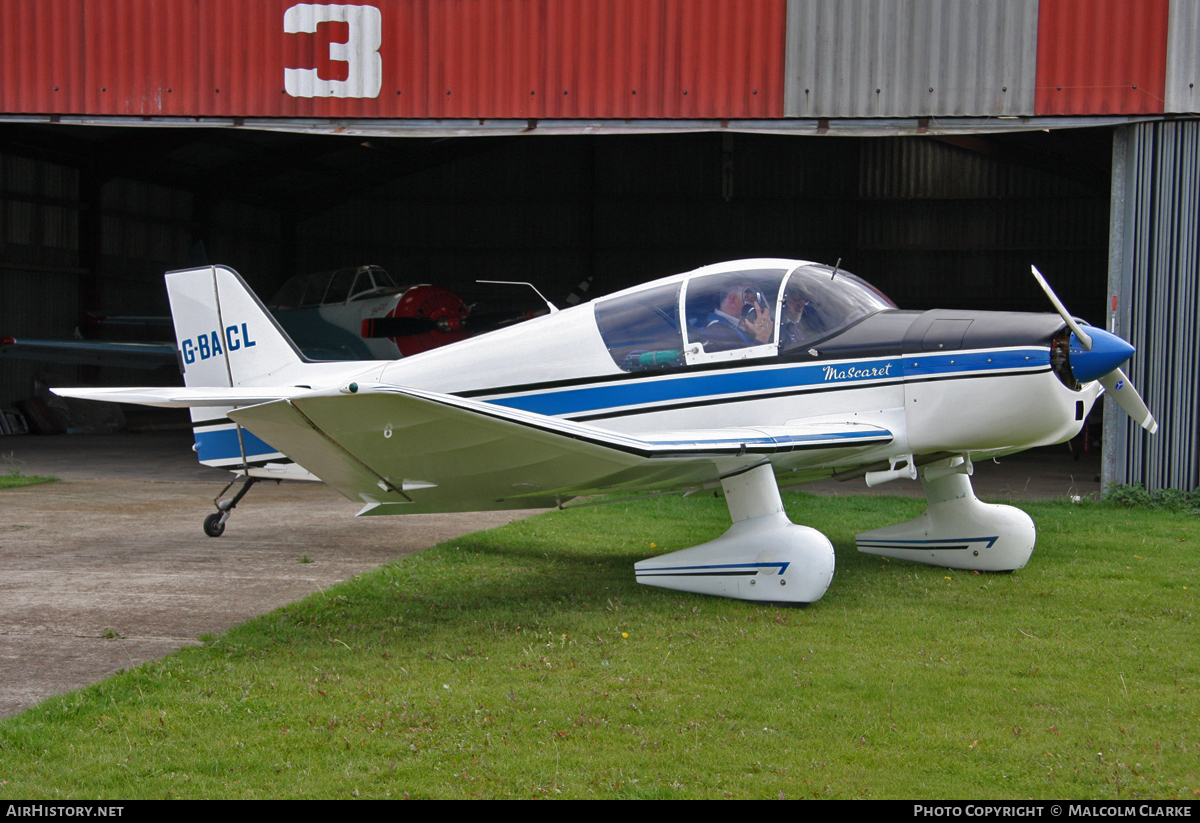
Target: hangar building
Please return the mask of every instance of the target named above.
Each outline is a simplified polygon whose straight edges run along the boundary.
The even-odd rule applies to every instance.
[[[1139,350],[1128,371],[1162,425],[1153,437],[1106,410],[1103,480],[1182,488],[1200,484],[1200,88],[1200,0],[374,0],[369,4],[299,4],[289,0],[0,0],[0,337],[72,337],[84,314],[161,315],[167,310],[161,272],[189,265],[197,253],[237,269],[265,300],[290,276],[369,262],[382,265],[400,281],[437,283],[473,299],[495,299],[477,279],[529,280],[554,299],[591,276],[595,295],[721,259],[780,256],[835,262],[873,282],[905,308],[953,307],[1048,311],[1027,267],[1038,264],[1074,313],[1127,337]],[[0,407],[28,394],[40,364],[3,360]],[[67,377],[111,384],[145,383],[145,375],[109,368],[61,366]],[[154,330],[87,327],[81,333],[143,339]]]

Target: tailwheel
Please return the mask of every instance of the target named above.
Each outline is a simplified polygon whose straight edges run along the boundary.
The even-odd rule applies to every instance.
[[[214,538],[222,536],[232,511],[247,493],[252,486],[262,478],[253,477],[246,475],[244,485],[233,498],[221,501],[220,496],[226,492],[237,480],[231,481],[214,500],[218,511],[206,517],[203,524],[203,528],[206,535]]]

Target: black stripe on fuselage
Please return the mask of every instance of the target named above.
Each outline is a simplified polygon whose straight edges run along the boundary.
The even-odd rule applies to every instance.
[[[201,421],[193,421],[192,426],[193,430],[199,429],[203,427],[230,425],[236,425],[228,416],[224,417]]]

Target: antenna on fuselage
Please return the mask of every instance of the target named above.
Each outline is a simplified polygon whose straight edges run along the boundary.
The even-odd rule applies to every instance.
[[[527,286],[534,290],[537,295],[545,302],[549,309],[550,314],[556,313],[560,310],[547,299],[542,294],[532,283],[521,281],[506,281],[484,280],[477,280],[476,283],[489,284],[522,285]]]

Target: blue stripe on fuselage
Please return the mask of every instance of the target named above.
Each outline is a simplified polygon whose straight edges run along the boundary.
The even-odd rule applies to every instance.
[[[1048,349],[1031,348],[1005,351],[957,352],[830,363],[808,363],[781,367],[760,362],[743,369],[646,378],[575,388],[551,390],[517,396],[489,398],[486,402],[550,416],[576,414],[618,408],[750,393],[767,393],[807,388],[878,384],[906,377],[951,377],[989,370],[1042,368],[1048,365]]]
[[[195,431],[195,440],[198,447],[197,453],[200,461],[239,459],[243,456],[235,427],[219,430]],[[275,454],[279,451],[263,441],[248,430],[243,427],[242,436],[248,458],[269,454]]]
[[[751,392],[765,392],[810,386],[883,380],[901,377],[900,358],[887,358],[840,365],[843,370],[851,367],[868,372],[866,376],[848,376],[842,379],[826,378],[820,364],[807,364],[793,367],[749,368],[745,370],[706,372],[690,375],[643,379],[488,400],[495,404],[551,416],[630,406]]]
[[[931,354],[908,355],[903,358],[903,373],[907,377],[952,376],[957,373],[969,373],[990,370],[1003,369],[1045,367],[1049,362],[1048,348],[993,351],[954,352],[942,354]]]

